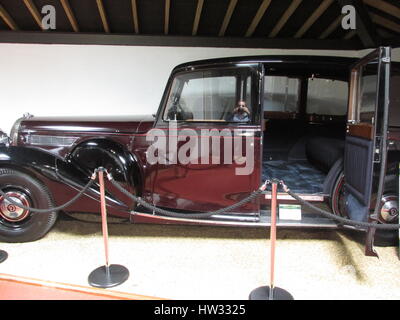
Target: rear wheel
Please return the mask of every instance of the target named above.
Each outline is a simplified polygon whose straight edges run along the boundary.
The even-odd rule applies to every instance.
[[[331,196],[331,201],[330,203],[332,211],[335,215],[348,218],[346,210],[345,199],[344,182],[344,175],[345,174],[341,173],[338,178],[334,186]],[[395,223],[398,219],[398,206],[397,208],[398,198],[394,195],[389,195],[391,196],[383,195],[381,203],[380,212],[379,223]],[[398,230],[376,230],[375,234],[374,243],[377,246],[383,247],[390,246],[397,246],[399,242]],[[359,240],[359,232],[356,237],[356,239]]]
[[[19,208],[0,196],[0,241],[7,242],[25,242],[34,241],[40,239],[49,231],[56,221],[57,216],[57,212],[43,213],[35,213]],[[28,207],[47,209],[48,208],[54,206],[54,202],[49,191],[42,183],[29,175],[16,170],[8,169],[0,169],[0,187],[7,196],[16,202]]]
[[[399,218],[398,197],[393,193],[388,193],[383,195],[381,200],[379,212],[379,222],[387,224],[394,223],[398,223]],[[389,246],[398,246],[399,242],[399,230],[376,230],[375,239],[374,243],[378,246],[384,247]]]
[[[335,183],[330,199],[330,205],[333,213],[336,215],[347,218],[348,216],[346,212],[345,200],[344,187],[344,175],[342,172],[338,177]]]

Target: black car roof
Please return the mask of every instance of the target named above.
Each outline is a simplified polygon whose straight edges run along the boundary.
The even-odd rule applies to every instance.
[[[262,63],[267,66],[271,66],[271,70],[273,69],[275,74],[290,74],[294,76],[299,75],[305,75],[317,74],[322,77],[324,76],[346,80],[348,79],[350,67],[358,61],[358,58],[341,57],[331,56],[316,56],[294,55],[264,55],[260,56],[253,56],[231,57],[201,60],[184,63],[179,65],[174,68],[173,73],[191,68],[210,68],[225,65],[243,63]]]
[[[172,73],[193,68],[210,68],[225,65],[243,63],[262,63],[271,68],[266,71],[275,70],[270,74],[286,74],[310,76],[312,74],[317,74],[315,76],[335,78],[344,80],[348,80],[350,68],[360,59],[358,58],[336,56],[288,55],[260,55],[258,56],[247,56],[229,57],[199,60],[188,62],[178,65],[173,69]],[[400,62],[392,62],[392,71],[398,73],[400,68]]]
[[[260,63],[290,63],[311,64],[318,63],[316,64],[336,65],[349,67],[353,64],[359,59],[357,58],[342,57],[332,56],[317,56],[295,55],[264,55],[260,56],[249,56],[229,57],[199,60],[184,63],[177,66],[173,69],[179,69],[191,67],[203,66],[207,65],[210,66],[216,64],[244,63],[249,63],[253,62]]]

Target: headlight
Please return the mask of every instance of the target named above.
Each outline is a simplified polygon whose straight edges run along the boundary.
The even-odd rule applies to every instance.
[[[10,135],[11,145],[15,146],[18,144],[19,132],[20,126],[22,121],[26,119],[32,118],[33,116],[28,113],[26,114],[24,114],[23,117],[18,119],[14,124],[11,130]]]
[[[10,134],[11,145],[16,146],[18,142],[19,132],[20,125],[22,121],[25,118],[19,118],[13,125]]]

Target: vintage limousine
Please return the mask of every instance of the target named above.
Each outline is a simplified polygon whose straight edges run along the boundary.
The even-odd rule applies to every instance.
[[[203,219],[192,219],[191,213],[205,212],[229,206],[256,190],[267,179],[277,178],[284,181],[290,189],[305,199],[335,214],[359,221],[377,221],[384,224],[398,222],[398,176],[400,128],[399,81],[399,66],[391,61],[390,48],[382,47],[362,59],[314,56],[260,56],[225,58],[184,63],[173,69],[156,115],[124,117],[36,117],[28,115],[16,121],[9,136],[2,135],[0,151],[0,187],[7,196],[26,206],[41,208],[60,205],[70,199],[88,182],[93,171],[100,166],[105,168],[128,190],[155,206],[187,214],[187,218],[173,218],[155,214],[138,205],[111,185],[107,185],[108,212],[118,217],[129,217],[132,222],[177,223],[222,225],[269,226],[269,193],[233,211]],[[57,213],[39,214],[11,205],[6,199],[0,198],[0,240],[14,242],[34,241],[45,235],[56,221]],[[279,218],[278,226],[338,228],[339,224],[302,207],[300,218]],[[99,190],[96,184],[78,201],[63,211],[99,213]],[[278,193],[279,204],[295,204],[295,200],[282,191]],[[175,143],[176,152],[167,149]]]

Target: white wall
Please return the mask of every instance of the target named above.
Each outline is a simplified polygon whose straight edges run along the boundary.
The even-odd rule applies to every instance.
[[[109,46],[59,45],[18,44],[0,44],[0,128],[9,133],[13,122],[24,113],[28,112],[35,115],[103,115],[150,114],[156,112],[170,71],[175,65],[192,60],[231,56],[271,54],[295,54],[318,55],[361,56],[366,52],[346,51],[329,51],[215,48],[148,47]],[[400,59],[400,51],[395,55]]]

